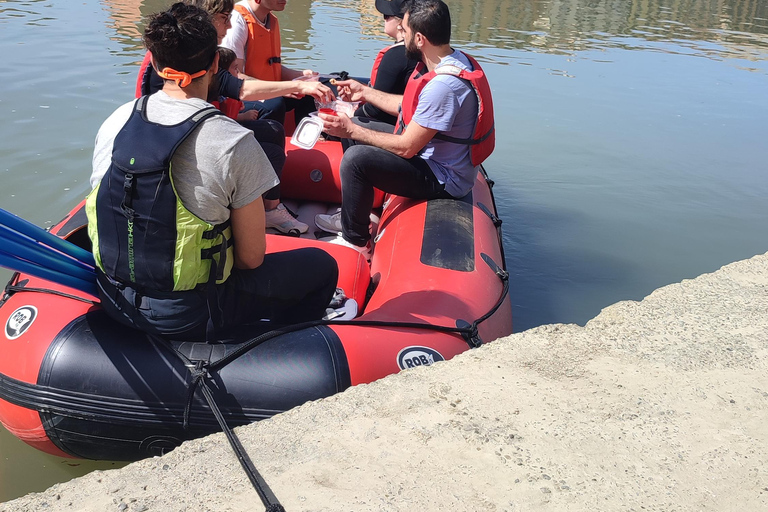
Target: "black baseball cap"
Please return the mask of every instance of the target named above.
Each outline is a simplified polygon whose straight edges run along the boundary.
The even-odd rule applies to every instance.
[[[385,15],[391,16],[395,16],[399,18],[403,18],[403,5],[405,0],[375,0],[375,6],[378,11]]]

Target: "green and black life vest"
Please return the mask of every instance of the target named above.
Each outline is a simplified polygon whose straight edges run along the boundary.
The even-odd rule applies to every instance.
[[[179,124],[166,125],[150,122],[146,116],[147,95],[138,99],[130,117],[115,139],[111,165],[99,184],[87,198],[88,231],[97,267],[112,280],[143,293],[184,291],[204,288],[207,283],[224,282],[230,274],[234,260],[229,221],[219,225],[212,225],[200,219],[184,207],[176,192],[173,181],[171,160],[177,148],[204,120],[221,112],[214,108],[204,108]]]

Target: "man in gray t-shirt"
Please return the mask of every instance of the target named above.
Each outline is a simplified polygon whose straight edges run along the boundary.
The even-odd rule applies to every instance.
[[[369,216],[372,205],[374,187],[389,193],[416,199],[457,198],[465,196],[473,187],[478,168],[472,162],[468,142],[476,137],[475,128],[478,123],[479,107],[475,89],[466,79],[453,76],[474,70],[472,64],[465,54],[450,47],[451,22],[448,7],[442,0],[411,0],[406,3],[403,21],[407,57],[420,61],[415,74],[409,81],[403,96],[388,94],[352,81],[337,82],[337,87],[342,98],[352,101],[366,101],[387,112],[394,114],[402,107],[400,131],[396,134],[379,132],[362,127],[343,115],[333,117],[321,115],[328,134],[356,141],[345,153],[341,163],[342,209],[337,215],[316,215],[315,222],[318,227],[330,232],[341,232],[341,239],[335,243],[351,245],[365,254],[370,252]]]
[[[106,193],[89,197],[89,220],[94,214],[98,229],[88,230],[99,254],[112,254],[109,265],[101,265],[98,274],[100,297],[105,311],[121,323],[156,334],[187,337],[202,334],[211,315],[217,328],[266,319],[288,324],[321,318],[335,291],[338,272],[335,260],[320,249],[306,249],[266,255],[265,218],[262,193],[279,183],[274,171],[251,131],[220,114],[202,120],[174,151],[162,144],[174,144],[174,139],[150,145],[162,155],[171,153],[170,174],[176,198],[199,221],[177,213],[176,220],[161,216],[170,209],[159,186],[149,207],[138,213],[153,222],[139,243],[134,243],[133,220],[147,222],[135,214],[132,206],[153,197],[141,188],[132,189],[129,180],[142,180],[142,173],[135,177],[113,161],[113,153],[128,151],[143,160],[141,136],[146,133],[169,133],[160,127],[173,127],[210,106],[205,100],[211,80],[217,70],[217,34],[206,12],[194,6],[177,3],[165,12],[151,16],[143,37],[159,75],[165,79],[163,89],[147,98],[144,113],[136,115],[136,101],[121,106],[104,122],[96,138],[91,185],[115,192],[124,199],[117,209]],[[179,233],[192,233],[187,226],[202,221],[213,226],[230,224],[234,267],[222,284],[196,281],[200,258],[207,258],[202,240],[179,239]],[[179,261],[160,262],[159,268],[173,270],[173,289],[158,289],[157,284],[164,281],[147,272],[123,271],[125,261],[144,261],[151,266],[169,243]],[[163,232],[176,231],[176,240],[151,239],[152,233]],[[120,229],[128,222],[127,240],[110,234],[111,225]],[[192,285],[178,286],[179,275],[193,276]],[[121,278],[117,275],[150,276],[151,282]],[[133,246],[146,253],[136,255]],[[113,267],[115,276],[106,274]],[[158,156],[147,155],[149,161]]]

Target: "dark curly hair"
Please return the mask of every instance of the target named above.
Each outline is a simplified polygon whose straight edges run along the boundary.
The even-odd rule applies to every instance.
[[[228,70],[231,65],[236,59],[236,55],[234,51],[228,48],[224,47],[219,47],[217,51],[219,55],[219,68],[221,69]]]
[[[161,70],[166,67],[192,74],[210,68],[214,60],[218,43],[217,32],[211,21],[210,16],[206,11],[196,6],[179,2],[174,4],[166,11],[154,14],[150,18],[144,33],[143,40],[147,50],[151,52],[157,67]]]

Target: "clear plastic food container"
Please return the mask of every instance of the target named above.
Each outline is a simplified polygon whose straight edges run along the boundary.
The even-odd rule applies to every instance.
[[[315,116],[310,116],[302,119],[296,128],[291,138],[291,142],[293,145],[303,149],[312,149],[322,133],[323,127],[323,120]]]

